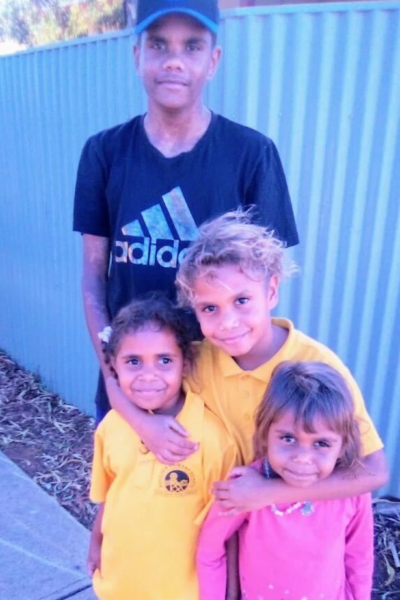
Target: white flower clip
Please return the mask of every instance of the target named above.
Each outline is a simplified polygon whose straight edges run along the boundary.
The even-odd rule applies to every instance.
[[[112,330],[111,326],[106,326],[102,331],[97,333],[98,338],[103,342],[107,344],[109,343],[110,338],[112,331]]]

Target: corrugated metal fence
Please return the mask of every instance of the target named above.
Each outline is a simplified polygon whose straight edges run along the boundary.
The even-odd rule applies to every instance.
[[[334,348],[354,372],[365,395],[368,407],[385,441],[392,466],[391,492],[400,495],[400,472],[395,465],[400,453],[400,48],[400,1],[260,8],[226,11],[220,36],[225,55],[219,72],[207,93],[209,105],[226,116],[259,129],[271,137],[279,148],[289,183],[302,242],[294,254],[302,269],[302,275],[283,287],[279,313],[291,317],[299,328]],[[97,367],[85,329],[79,291],[81,240],[70,232],[75,173],[81,148],[88,135],[127,119],[144,109],[145,101],[139,80],[134,75],[131,56],[132,38],[127,31],[0,58],[0,136],[1,225],[0,248],[0,345],[28,368],[39,371],[49,386],[71,402],[90,412]]]

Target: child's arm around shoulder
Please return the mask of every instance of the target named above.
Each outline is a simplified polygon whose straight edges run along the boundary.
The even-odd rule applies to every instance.
[[[309,500],[313,501],[343,498],[361,495],[383,486],[387,482],[388,472],[385,454],[383,450],[379,450],[361,459],[359,467],[350,470],[338,469],[328,477],[308,487],[302,488],[290,486],[281,479],[267,479],[250,467],[237,467],[232,470],[230,480],[216,482],[213,486],[213,492],[221,510],[235,513],[236,512],[258,510],[266,506],[276,503],[286,503]]]
[[[114,378],[110,376],[105,380],[108,397],[111,405],[134,430],[147,447],[161,463],[172,464],[181,462],[198,449],[198,445],[188,438],[188,432],[178,421],[171,416],[150,414],[142,410],[129,401],[122,392]],[[196,363],[186,381],[187,387],[195,393],[200,392],[208,366],[212,360],[210,348],[205,344],[195,342],[196,348]]]
[[[111,405],[132,428],[148,448],[160,462],[168,464],[173,464],[184,460],[197,449],[197,444],[187,438],[188,434],[185,428],[172,417],[165,415],[155,415],[147,413],[136,406],[124,395],[114,377],[111,376],[106,379],[106,384],[107,394]]]
[[[351,499],[355,507],[354,514],[347,527],[346,532],[345,561],[346,585],[351,589],[351,597],[355,600],[364,600],[371,597],[373,573],[374,561],[374,536],[373,538],[374,527],[371,500],[370,494],[365,494]]]
[[[307,488],[299,488],[287,485],[282,479],[267,480],[250,467],[239,467],[233,470],[228,481],[215,483],[213,491],[222,511],[245,511],[256,510],[275,503],[283,503],[309,500],[313,501],[335,499],[356,496],[370,492],[379,488],[387,483],[389,475],[386,458],[382,443],[370,417],[367,412],[360,389],[348,370],[332,352],[329,362],[345,377],[353,398],[356,416],[360,424],[361,439],[364,455],[357,466],[351,469],[337,469],[328,477],[319,481]]]

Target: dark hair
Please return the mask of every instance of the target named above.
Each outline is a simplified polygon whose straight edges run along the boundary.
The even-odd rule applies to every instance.
[[[122,339],[125,335],[135,332],[149,324],[156,326],[160,331],[167,330],[174,334],[178,345],[182,352],[183,357],[191,366],[194,361],[194,349],[192,343],[194,339],[194,329],[191,323],[187,312],[177,307],[165,297],[160,294],[151,293],[140,297],[121,309],[113,320],[111,325],[112,331],[108,342],[102,344],[106,362],[110,364],[111,358],[117,355]]]
[[[361,446],[359,425],[355,415],[354,404],[350,391],[342,375],[332,367],[322,362],[295,362],[285,361],[278,365],[274,370],[269,384],[256,415],[256,428],[254,438],[254,447],[256,458],[262,459],[268,456],[267,441],[268,432],[272,423],[287,411],[293,411],[295,423],[300,422],[307,433],[315,433],[314,420],[319,417],[325,420],[328,427],[343,437],[343,453],[339,461],[340,468],[351,468],[361,456]]]

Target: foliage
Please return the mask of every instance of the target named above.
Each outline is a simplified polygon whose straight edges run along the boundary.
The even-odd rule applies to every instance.
[[[3,0],[0,4],[0,42],[15,42],[21,47],[26,48],[84,36],[93,35],[111,30],[124,28],[126,23],[125,15],[124,0]]]

